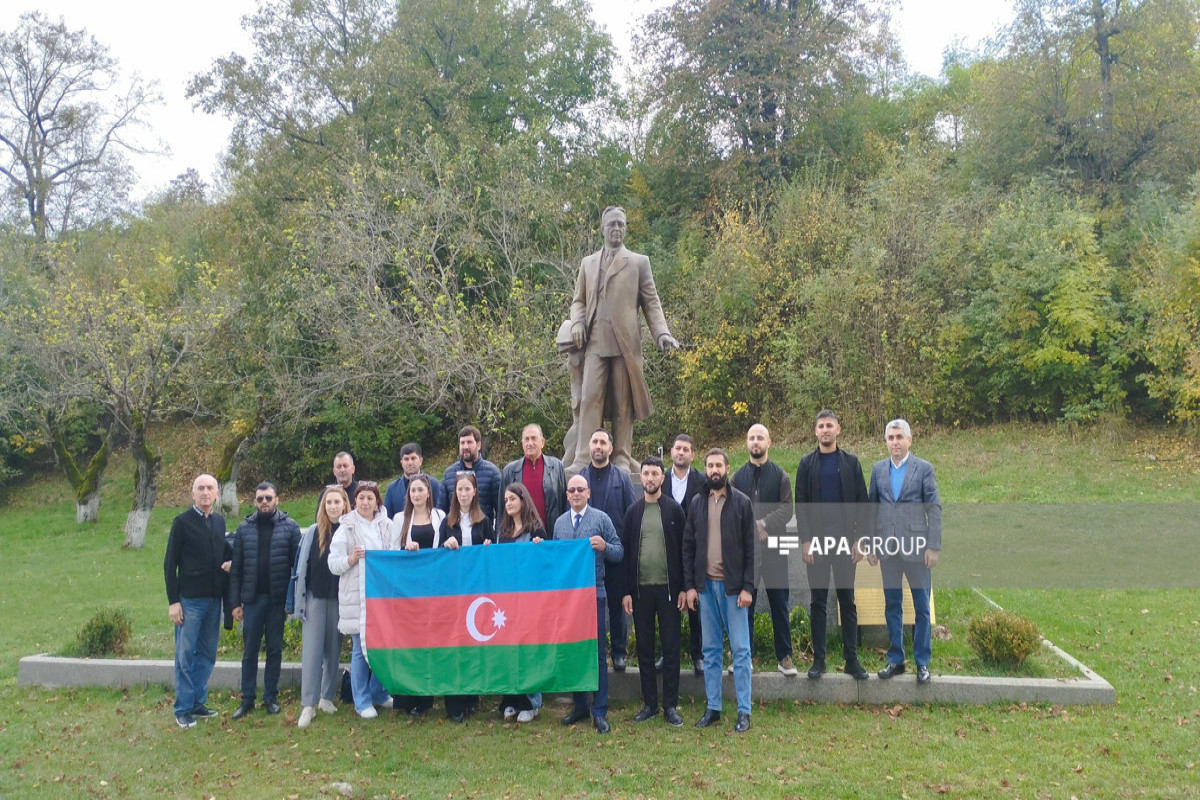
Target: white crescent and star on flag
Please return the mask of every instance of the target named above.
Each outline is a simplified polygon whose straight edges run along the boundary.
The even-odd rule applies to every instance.
[[[468,633],[475,640],[479,642],[487,642],[497,635],[507,622],[507,618],[504,611],[497,606],[491,598],[484,596],[479,596],[471,603],[467,611],[465,620]],[[481,633],[477,625],[477,617],[479,610],[485,605],[491,605],[495,610],[491,617],[494,630],[489,634],[485,635]]]

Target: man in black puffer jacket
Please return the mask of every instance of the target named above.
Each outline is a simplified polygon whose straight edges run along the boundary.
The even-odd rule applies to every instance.
[[[241,704],[232,719],[240,719],[253,710],[257,687],[258,655],[265,635],[267,653],[264,679],[263,702],[268,714],[279,714],[280,707],[277,701],[284,632],[286,594],[301,535],[298,524],[278,508],[278,493],[273,483],[259,483],[255,493],[256,512],[251,514],[239,525],[234,538],[232,564],[229,583],[229,605],[233,610],[234,619],[243,623],[244,652],[242,661]]]

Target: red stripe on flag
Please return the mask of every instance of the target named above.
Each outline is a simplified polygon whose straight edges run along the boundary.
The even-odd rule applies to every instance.
[[[595,639],[597,635],[597,612],[595,587],[567,590],[406,598],[367,598],[366,648],[413,648],[503,645],[553,644]]]

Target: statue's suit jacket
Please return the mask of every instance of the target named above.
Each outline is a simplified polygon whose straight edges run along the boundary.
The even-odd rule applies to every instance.
[[[662,335],[669,333],[647,256],[630,251],[623,247],[616,254],[606,272],[604,292],[618,345],[628,372],[635,420],[643,419],[653,414],[653,406],[645,379],[638,310],[642,310],[655,342]],[[600,295],[599,269],[602,249],[584,258],[578,274],[570,314],[572,324],[582,321],[590,335]]]

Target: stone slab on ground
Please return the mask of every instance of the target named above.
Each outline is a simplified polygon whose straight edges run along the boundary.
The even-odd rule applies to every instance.
[[[1068,705],[1110,705],[1115,703],[1115,689],[1104,679],[1084,667],[1085,677],[1076,679],[1040,679],[941,675],[935,672],[931,684],[920,686],[911,672],[883,682],[873,675],[869,681],[857,681],[843,674],[829,673],[818,680],[810,680],[803,674],[790,678],[774,672],[754,673],[752,693],[756,700],[791,700],[819,703],[893,704],[897,703],[982,704],[1001,702],[1046,703]],[[66,658],[38,655],[19,660],[18,685],[51,687],[122,687],[157,684],[171,687],[174,680],[174,666],[171,660],[92,659]],[[617,702],[640,702],[640,676],[635,666],[622,673],[610,673],[610,697]],[[218,661],[209,684],[212,689],[240,689],[240,662]],[[704,699],[703,677],[694,675],[689,667],[680,674],[680,695]],[[300,663],[286,661],[281,667],[280,688],[299,688]],[[723,677],[723,696],[731,702],[735,696],[732,676],[726,673]],[[259,686],[263,681],[260,663]]]

